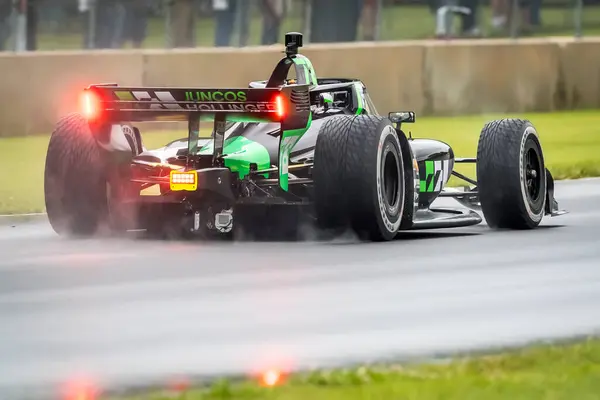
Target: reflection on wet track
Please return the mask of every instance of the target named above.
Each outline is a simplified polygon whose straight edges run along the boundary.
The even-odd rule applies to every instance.
[[[144,384],[178,375],[242,374],[272,367],[300,368],[512,344],[535,339],[560,337],[594,332],[600,325],[600,180],[557,183],[556,198],[571,214],[545,221],[538,231],[493,232],[484,224],[469,228],[407,233],[394,243],[358,243],[350,241],[331,243],[189,243],[123,239],[67,240],[56,237],[46,223],[26,223],[0,227],[0,398],[9,400],[16,390],[35,394],[35,388],[56,384],[80,375],[91,377],[104,387]]]

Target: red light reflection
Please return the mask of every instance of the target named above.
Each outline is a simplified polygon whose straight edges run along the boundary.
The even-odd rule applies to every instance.
[[[94,384],[87,380],[80,379],[69,382],[64,388],[63,393],[62,400],[97,400],[100,395],[100,391]]]
[[[268,370],[262,374],[261,379],[261,384],[268,387],[272,387],[277,385],[280,384],[283,378],[282,374],[280,371],[273,369],[269,370]]]

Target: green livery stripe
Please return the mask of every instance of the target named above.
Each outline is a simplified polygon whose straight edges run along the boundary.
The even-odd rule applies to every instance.
[[[421,174],[420,175],[420,192],[428,193],[441,191],[446,183],[451,172],[450,169],[450,159],[438,160],[437,161],[429,160],[423,161],[420,165]]]
[[[424,171],[421,172],[420,187],[420,192],[433,192],[435,185],[434,179],[435,177],[435,168],[434,161],[424,161]]]
[[[295,65],[303,68],[304,73],[306,82],[311,85],[317,85],[317,78],[316,73],[311,62],[308,58],[301,55],[298,55],[292,59]]]
[[[310,127],[312,123],[312,113],[310,113],[307,125],[303,128],[291,130],[286,130],[282,132],[282,136],[280,141],[279,158],[279,176],[280,186],[284,191],[288,191],[289,185],[288,164],[289,166],[289,155],[296,144]]]
[[[304,65],[300,67],[304,72],[305,77],[305,81],[308,83],[310,83],[310,75],[307,66]]]
[[[432,192],[434,187],[434,175],[433,177],[434,171],[434,162],[432,161],[426,161],[426,178],[429,181],[427,187],[426,191],[428,192]]]
[[[312,122],[312,113],[309,113],[309,117],[306,126],[300,129],[282,130],[282,134],[280,139],[279,154],[279,178],[280,188],[286,192],[289,188],[289,176],[288,172],[289,160],[289,155],[296,144],[311,126]],[[296,75],[303,74],[305,82],[313,87],[318,84],[316,73],[310,60],[306,57],[302,55],[295,55],[292,59],[296,68]]]
[[[231,114],[227,116],[227,121],[230,122],[247,122],[268,123],[272,123],[271,119],[265,118],[260,118],[252,116],[240,115]],[[214,117],[211,117],[207,119],[210,120],[214,119]]]
[[[227,139],[224,143],[223,157],[225,166],[233,172],[237,172],[240,178],[244,177],[250,172],[250,163],[256,163],[258,169],[267,169],[271,167],[270,157],[268,151],[265,147],[258,143],[241,136]],[[209,155],[213,154],[214,141],[210,140],[205,146],[200,149],[199,154],[204,155]],[[267,177],[268,173],[263,176]]]
[[[362,92],[362,85],[358,82],[354,84],[354,89],[357,96],[358,102],[357,110],[356,111],[356,115],[359,115],[363,113],[364,107]]]

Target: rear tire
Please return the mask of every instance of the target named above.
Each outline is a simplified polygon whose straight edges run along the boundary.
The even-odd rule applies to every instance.
[[[529,121],[518,119],[503,119],[487,123],[482,130],[479,139],[477,157],[477,177],[479,194],[482,211],[489,226],[493,228],[508,229],[532,229],[539,225],[545,212],[546,192],[547,184],[543,153],[537,132]]]
[[[50,139],[46,159],[44,179],[44,189],[46,209],[49,221],[53,229],[60,235],[68,235],[87,236],[95,234],[107,217],[107,196],[106,157],[103,151],[97,144],[86,120],[80,114],[72,114],[60,120]]]
[[[393,240],[401,224],[405,200],[404,166],[400,142],[395,129],[387,118],[369,115],[339,116],[330,118],[321,128],[316,144],[314,173],[316,215],[319,226],[326,229],[339,229],[350,227],[363,239],[378,241]]]

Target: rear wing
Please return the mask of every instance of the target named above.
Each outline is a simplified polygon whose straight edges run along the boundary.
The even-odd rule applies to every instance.
[[[304,126],[310,113],[309,85],[297,85],[269,88],[189,88],[131,87],[121,87],[115,84],[101,84],[90,86],[84,90],[81,104],[83,116],[91,122],[112,123],[126,122],[179,121],[188,121],[193,118],[211,119],[215,118],[233,121],[264,122],[283,122],[288,121],[293,125]],[[296,119],[304,121],[292,121]]]
[[[288,191],[288,172],[289,156],[294,146],[311,126],[312,116],[310,101],[310,89],[319,82],[309,59],[297,53],[303,42],[301,33],[292,32],[285,35],[286,56],[280,60],[264,88],[171,88],[149,87],[120,87],[115,84],[92,85],[84,90],[82,100],[82,114],[90,123],[102,125],[126,122],[163,121],[188,121],[188,148],[186,164],[187,168],[193,169],[197,163],[200,120],[214,119],[212,166],[221,165],[223,153],[226,121],[259,122],[280,122],[278,177],[279,187],[284,191]],[[298,85],[286,85],[286,78],[292,65],[295,69]]]

